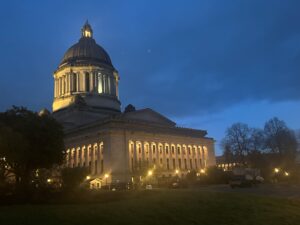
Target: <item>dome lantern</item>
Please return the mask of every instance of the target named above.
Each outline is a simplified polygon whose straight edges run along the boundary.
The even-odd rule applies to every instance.
[[[88,38],[92,38],[93,36],[93,31],[89,23],[88,24],[88,19],[84,25],[81,30],[82,34],[82,37]]]

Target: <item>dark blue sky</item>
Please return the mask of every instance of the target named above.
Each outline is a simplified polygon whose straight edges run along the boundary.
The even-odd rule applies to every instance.
[[[12,105],[23,105],[36,111],[44,107],[51,108],[53,93],[53,84],[52,75],[66,50],[79,39],[81,26],[88,19],[93,28],[95,40],[107,50],[120,74],[120,96],[123,107],[130,103],[134,104],[137,108],[150,107],[175,120],[179,125],[208,130],[209,134],[218,141],[223,137],[225,129],[233,123],[238,121],[248,123],[252,126],[262,127],[265,121],[274,116],[284,119],[290,128],[300,129],[300,1],[276,0],[264,1],[258,0],[214,1],[210,0],[204,1],[153,1],[87,1],[15,1],[1,1],[0,14],[0,47],[1,51],[0,58],[1,73],[0,84],[0,111],[6,110]],[[222,153],[216,142],[217,154]]]

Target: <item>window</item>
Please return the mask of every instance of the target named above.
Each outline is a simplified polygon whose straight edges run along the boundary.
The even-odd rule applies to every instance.
[[[180,154],[181,153],[180,148],[178,145],[177,150],[177,154]]]
[[[175,169],[175,158],[173,158],[173,169]]]
[[[169,146],[166,146],[165,149],[167,155],[169,151]]]
[[[139,144],[138,149],[139,154],[141,154],[141,146]]]
[[[173,145],[171,148],[172,154],[176,153],[175,152],[175,147]]]
[[[76,92],[77,90],[77,75],[78,74],[74,73],[72,75],[72,91]]]
[[[178,159],[178,164],[180,170],[181,168],[181,159]]]
[[[197,159],[195,159],[195,166],[196,170],[198,167],[197,163]]]
[[[142,166],[141,163],[141,159],[140,157],[138,163],[139,161],[139,168],[140,170]]]
[[[160,158],[160,163],[162,166],[162,158]]]
[[[101,161],[101,173],[103,173],[104,169],[104,163],[102,159]]]
[[[193,153],[191,151],[191,147],[188,147],[189,154],[191,155]]]
[[[154,155],[156,150],[155,145],[152,146],[153,153]]]
[[[131,170],[134,171],[134,161],[132,157],[131,160]]]
[[[156,162],[156,158],[153,158],[153,164],[157,163]]]
[[[90,174],[91,172],[91,161],[89,161],[89,169],[88,170]]]
[[[187,171],[187,161],[188,160],[184,159],[184,166]]]
[[[190,169],[193,169],[193,163],[191,158],[190,161]]]
[[[159,146],[159,153],[162,154],[162,146]]]
[[[200,162],[200,166],[202,169],[202,159],[200,157],[199,162]]]
[[[167,170],[169,170],[169,159],[167,157]]]
[[[186,152],[186,147],[183,147],[183,153],[185,156]]]

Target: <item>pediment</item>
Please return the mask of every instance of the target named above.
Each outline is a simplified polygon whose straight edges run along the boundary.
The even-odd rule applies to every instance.
[[[147,122],[154,123],[167,126],[175,126],[176,124],[176,123],[159,113],[149,108],[145,108],[147,109],[143,109],[130,112],[126,113],[123,114],[123,117],[127,119],[134,120],[142,121]]]

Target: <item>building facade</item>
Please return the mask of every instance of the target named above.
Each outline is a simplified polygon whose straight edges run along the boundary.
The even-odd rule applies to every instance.
[[[110,57],[104,49],[95,42],[91,26],[87,22],[81,30],[82,34],[79,42],[72,46],[65,54],[62,61],[54,73],[54,90],[53,115],[65,128],[65,142],[67,153],[65,167],[88,167],[91,178],[101,180],[103,185],[113,182],[129,182],[137,173],[145,168],[154,169],[156,176],[172,176],[176,175],[183,176],[191,170],[199,171],[209,166],[215,166],[214,139],[206,137],[207,131],[176,127],[176,123],[149,108],[137,110],[131,105],[121,112],[118,89],[119,83],[119,74],[112,64]]]

